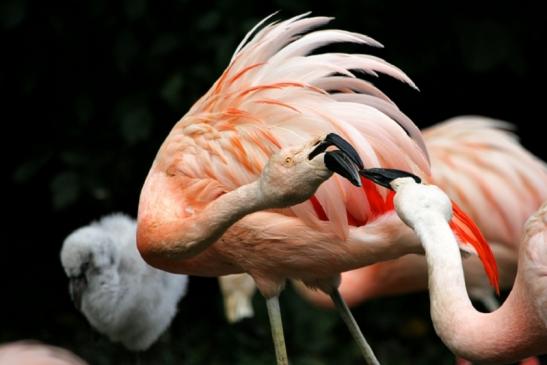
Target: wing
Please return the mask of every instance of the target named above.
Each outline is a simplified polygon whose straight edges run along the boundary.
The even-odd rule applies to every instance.
[[[328,22],[331,18],[321,17],[306,18],[304,14],[282,22],[269,24],[257,31],[260,24],[247,35],[237,49],[228,67],[212,87],[174,127],[157,156],[169,171],[188,178],[214,181],[211,185],[217,190],[229,191],[257,179],[264,165],[273,152],[283,147],[306,142],[313,137],[330,132],[337,132],[354,145],[368,167],[390,167],[413,171],[424,176],[429,170],[427,153],[419,130],[397,107],[393,102],[371,83],[356,77],[356,72],[376,76],[381,72],[414,86],[413,82],[400,70],[381,59],[370,55],[335,53],[310,53],[318,48],[333,43],[348,42],[378,47],[379,43],[366,36],[341,30],[312,30]],[[344,238],[348,231],[348,217],[364,224],[374,213],[374,204],[368,201],[370,196],[343,179],[334,177],[320,187],[315,197],[315,205],[319,204],[331,225],[329,228]],[[307,202],[282,211],[286,214],[296,215],[312,226],[319,221],[319,216],[312,202]],[[379,195],[385,200],[386,192],[373,187],[375,196]]]
[[[432,176],[433,182],[440,187],[469,214],[481,229],[489,241],[515,246],[519,244],[525,220],[547,199],[547,165],[522,147],[511,130],[513,126],[505,122],[477,116],[466,116],[448,120],[424,131],[424,137],[431,156]]]

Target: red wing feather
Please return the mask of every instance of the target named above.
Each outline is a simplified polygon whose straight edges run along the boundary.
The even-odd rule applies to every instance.
[[[455,233],[464,249],[468,249],[464,246],[470,245],[480,258],[491,285],[495,288],[497,294],[499,294],[499,282],[497,264],[493,253],[489,245],[479,229],[472,219],[462,211],[457,204],[452,201],[453,213],[453,217],[450,222],[450,226],[454,233]]]

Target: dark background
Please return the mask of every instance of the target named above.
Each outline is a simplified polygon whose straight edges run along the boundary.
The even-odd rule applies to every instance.
[[[122,348],[97,335],[71,305],[58,255],[64,237],[76,228],[112,211],[123,211],[135,215],[140,187],[157,149],[171,127],[222,72],[241,38],[259,20],[277,9],[283,19],[310,10],[317,14],[337,17],[331,26],[370,35],[385,45],[383,51],[357,47],[360,52],[377,54],[406,71],[421,89],[420,93],[383,76],[379,84],[421,128],[460,114],[482,114],[515,123],[524,146],[545,160],[545,118],[546,19],[538,4],[490,2],[425,3],[400,0],[338,1],[320,6],[318,1],[188,1],[153,2],[145,0],[74,2],[68,3],[13,0],[0,3],[2,66],[0,82],[5,93],[2,117],[5,174],[4,237],[0,259],[1,275],[0,342],[31,338],[67,347],[94,364],[119,364],[132,362],[134,358]],[[189,292],[180,305],[180,313],[168,333],[142,357],[145,364],[248,364],[275,363],[263,300],[256,297],[257,319],[232,327],[224,322],[220,297],[215,279],[192,279]],[[374,300],[356,310],[356,318],[384,364],[453,363],[451,355],[434,334],[430,321],[427,294],[416,294],[402,297]],[[293,364],[358,364],[362,362],[343,325],[334,313],[313,309],[288,289],[281,297],[289,352]]]

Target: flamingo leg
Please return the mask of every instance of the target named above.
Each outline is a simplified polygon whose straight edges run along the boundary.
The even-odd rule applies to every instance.
[[[269,319],[274,343],[277,363],[277,365],[288,365],[288,358],[285,343],[281,314],[279,303],[279,296],[275,296],[270,298],[266,299],[267,306]]]
[[[354,340],[358,345],[365,360],[368,365],[380,365],[370,346],[366,340],[348,307],[337,288],[333,288],[329,294],[342,318],[349,330]]]

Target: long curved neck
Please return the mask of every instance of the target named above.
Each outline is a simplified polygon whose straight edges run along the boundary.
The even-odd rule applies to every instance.
[[[347,240],[341,240],[329,228],[331,222],[319,222],[313,230],[300,219],[270,211],[261,211],[269,206],[260,197],[258,182],[251,183],[234,190],[209,199],[210,203],[189,214],[188,209],[196,205],[188,199],[198,195],[189,184],[183,186],[162,172],[151,172],[144,187],[139,207],[137,241],[140,253],[149,264],[163,270],[194,275],[223,275],[245,271],[251,273],[257,281],[269,279],[272,272],[282,272],[284,276],[309,282],[329,278],[342,272],[422,250],[413,231],[404,225],[393,211],[361,227],[351,227]],[[297,254],[310,259],[304,262],[308,270],[302,270],[302,262],[298,260],[285,260]],[[233,259],[230,254],[246,251],[246,257]],[[280,258],[274,261],[263,253],[266,246],[270,255]],[[219,250],[225,259],[218,260]]]
[[[493,313],[480,313],[473,308],[466,291],[461,259],[457,243],[447,224],[440,215],[429,215],[427,222],[416,224],[414,228],[425,249],[428,266],[430,296],[431,300],[431,314],[436,331],[443,341],[454,353],[473,361],[482,361],[511,362],[541,351],[537,344],[545,343],[545,334],[540,321],[527,300],[522,274],[518,273],[513,290],[502,306]]]
[[[247,184],[216,198],[201,211],[194,214],[192,204],[184,204],[189,199],[182,194],[176,177],[152,169],[144,185],[139,204],[137,242],[140,252],[150,264],[160,266],[166,255],[171,260],[183,259],[192,257],[203,251],[222,236],[225,231],[244,216],[267,207],[260,197],[260,190],[258,181]],[[187,188],[187,195],[192,199],[197,199],[199,193]],[[180,197],[178,205],[171,202]]]

